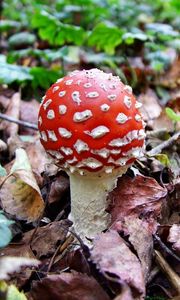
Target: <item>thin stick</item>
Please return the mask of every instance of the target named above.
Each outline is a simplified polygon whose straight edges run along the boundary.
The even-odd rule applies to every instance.
[[[0,119],[6,120],[6,121],[10,122],[15,123],[22,126],[35,130],[39,130],[38,129],[37,125],[29,122],[27,122],[13,118],[13,117],[8,116],[5,114],[0,113]]]
[[[178,256],[164,244],[158,235],[154,234],[154,237],[155,239],[159,244],[163,250],[171,256],[175,258],[179,263],[180,261],[180,257]]]
[[[161,152],[163,149],[168,147],[172,145],[180,136],[180,131],[176,133],[170,138],[166,141],[163,142],[159,145],[146,153],[149,156],[153,156],[158,154],[161,153]]]
[[[179,295],[180,293],[180,277],[174,272],[170,266],[165,260],[159,251],[155,250],[155,259],[157,263],[163,272],[164,272],[168,279],[171,284],[178,293]]]

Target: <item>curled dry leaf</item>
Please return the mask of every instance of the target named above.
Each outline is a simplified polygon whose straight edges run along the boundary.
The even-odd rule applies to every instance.
[[[59,275],[51,275],[36,283],[34,283],[31,293],[33,299],[36,300],[42,299],[45,300],[85,300],[110,300],[109,296],[105,292],[93,277],[90,277],[84,274],[78,273],[62,273]]]
[[[0,271],[1,269],[0,276],[0,280],[8,280],[9,278],[9,274],[16,273],[14,272],[19,272],[22,267],[34,266],[38,266],[38,265],[40,262],[38,260],[29,258],[21,257],[16,257],[6,256],[1,258],[0,259]]]
[[[68,232],[69,227],[71,226],[71,222],[68,220],[64,220],[55,222],[53,222],[45,226],[41,227],[40,227],[36,230],[31,243],[31,250],[35,253],[37,258],[41,258],[43,256],[48,256],[54,253],[57,247],[57,244],[64,241]],[[22,241],[26,244],[28,244],[33,234],[34,230],[33,230],[26,233],[25,234]]]
[[[145,284],[142,270],[141,265],[137,257],[131,251],[128,247],[123,239],[119,235],[115,230],[111,230],[105,233],[102,233],[95,238],[94,242],[94,246],[91,252],[91,261],[96,264],[97,267],[100,271],[105,277],[107,276],[109,280],[115,281],[121,285],[123,280],[132,290],[133,296],[138,299],[144,299],[145,291]]]
[[[37,184],[30,165],[26,152],[22,149],[16,149],[16,158],[11,170],[10,174],[5,178],[4,182],[1,187],[0,194],[1,203],[4,210],[10,214],[15,216],[18,219],[25,220],[29,222],[37,220],[41,215],[43,211],[44,207],[44,203],[41,195],[40,190]]]
[[[69,179],[67,177],[60,175],[58,176],[57,176],[55,181],[52,183],[48,200],[49,204],[50,203],[58,202],[62,200],[62,198],[69,188]]]
[[[40,174],[45,171],[45,168],[46,166],[49,162],[49,160],[45,151],[41,144],[39,139],[39,135],[36,136],[38,137],[34,137],[34,141],[33,143],[29,143],[27,147],[26,148],[26,152],[27,152],[32,169],[35,170],[36,173]]]
[[[176,250],[179,254],[180,252],[180,225],[178,224],[173,224],[171,228],[170,229],[169,233],[168,240],[170,243],[173,243],[173,246],[172,246],[174,250]]]
[[[152,258],[153,245],[153,241],[151,229],[148,224],[146,220],[140,220],[139,218],[135,217],[136,218],[132,217],[127,217],[126,216],[122,225],[122,229],[125,235],[128,235],[128,239],[131,244],[134,248],[136,252],[141,263],[143,272],[144,274],[145,281],[147,282],[148,277],[150,270]]]
[[[163,204],[164,197],[167,195],[167,190],[165,187],[161,187],[154,178],[138,175],[133,179],[126,175],[125,175],[118,179],[118,183],[116,188],[108,195],[110,205],[108,209],[111,215],[112,228],[121,229],[121,224],[126,216],[140,217],[148,220],[149,230],[152,232],[156,230],[156,220],[160,215]]]

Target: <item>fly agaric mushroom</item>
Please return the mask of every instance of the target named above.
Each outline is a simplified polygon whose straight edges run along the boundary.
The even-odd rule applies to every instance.
[[[136,158],[142,156],[144,144],[145,133],[142,118],[138,110],[141,105],[133,96],[131,87],[123,84],[118,77],[103,72],[97,69],[75,71],[66,77],[60,79],[48,89],[40,107],[38,123],[41,138],[41,142],[45,149],[56,161],[60,167],[68,173],[70,178],[71,200],[71,218],[76,233],[85,241],[93,238],[97,233],[106,229],[110,222],[110,216],[106,211],[107,204],[106,201],[107,193],[113,189],[116,185],[117,178],[127,171],[128,167],[134,162]]]

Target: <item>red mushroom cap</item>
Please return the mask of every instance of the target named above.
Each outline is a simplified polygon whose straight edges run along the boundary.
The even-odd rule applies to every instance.
[[[112,169],[131,164],[137,158],[142,155],[145,135],[142,118],[138,110],[141,104],[133,96],[131,87],[123,84],[118,77],[107,74],[97,69],[75,71],[66,77],[60,79],[48,89],[40,107],[38,123],[42,144],[48,153],[57,160],[59,165],[65,169],[70,169],[71,172],[87,170],[91,172],[96,172],[104,169],[106,173],[113,171]]]

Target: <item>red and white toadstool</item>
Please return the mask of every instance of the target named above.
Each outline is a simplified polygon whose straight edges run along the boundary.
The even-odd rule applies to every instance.
[[[75,71],[66,77],[60,79],[48,89],[40,107],[38,123],[41,138],[41,142],[45,149],[56,161],[60,167],[68,173],[70,178],[71,200],[71,218],[75,230],[85,242],[86,238],[91,239],[98,233],[106,229],[110,221],[110,216],[106,211],[107,204],[106,201],[107,193],[114,188],[118,177],[122,175],[135,160],[143,154],[145,133],[142,118],[138,110],[141,105],[133,96],[131,87],[123,84],[118,77],[103,72],[97,69]]]

